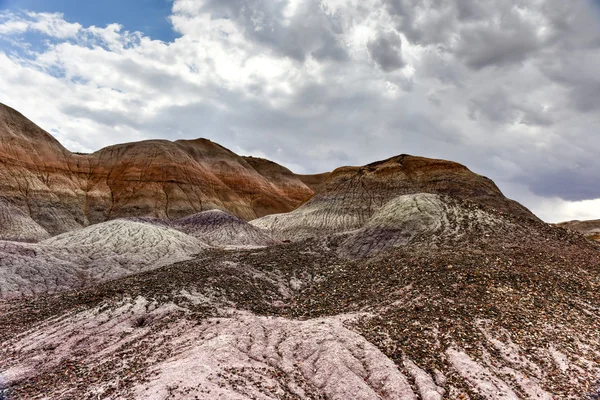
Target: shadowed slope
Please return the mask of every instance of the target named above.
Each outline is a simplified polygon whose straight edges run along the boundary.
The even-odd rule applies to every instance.
[[[274,183],[285,192],[288,197],[296,200],[302,203],[310,198],[306,196],[305,186],[309,187],[315,194],[320,188],[322,183],[326,180],[330,173],[329,172],[320,174],[306,175],[295,174],[288,169],[274,162],[262,158],[254,157],[244,157],[245,161],[249,163],[252,167],[268,180]]]
[[[0,240],[31,242],[36,242],[48,238],[49,236],[48,232],[18,208],[7,201],[0,198]]]

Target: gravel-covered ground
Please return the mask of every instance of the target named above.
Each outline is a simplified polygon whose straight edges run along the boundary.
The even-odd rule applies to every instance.
[[[232,251],[208,250],[191,260],[81,290],[0,303],[0,385],[6,398],[128,398],[277,399],[281,398],[386,399],[576,399],[597,398],[600,369],[600,247],[578,235],[535,222],[513,222],[530,224],[531,238],[506,237],[506,232],[433,244],[423,239],[367,259],[351,260],[340,258],[338,248],[345,238],[313,239],[261,249]]]

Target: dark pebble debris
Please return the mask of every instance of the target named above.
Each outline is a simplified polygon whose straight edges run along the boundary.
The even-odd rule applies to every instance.
[[[367,259],[351,260],[340,258],[336,250],[341,238],[313,239],[260,249],[234,251],[208,250],[196,259],[80,290],[33,298],[0,302],[0,344],[50,318],[96,307],[111,309],[124,299],[141,296],[162,303],[173,302],[191,312],[150,325],[152,330],[159,331],[177,317],[200,321],[221,315],[217,304],[234,304],[237,309],[250,311],[259,315],[303,319],[357,312],[367,313],[347,326],[361,334],[400,366],[405,355],[427,371],[446,370],[449,384],[461,389],[473,399],[481,398],[466,386],[461,377],[451,371],[442,351],[451,346],[463,348],[475,359],[483,356],[482,349],[494,355],[498,349],[486,347],[479,321],[491,321],[496,330],[505,329],[530,359],[537,360],[537,349],[546,348],[552,343],[564,343],[573,355],[580,353],[568,332],[578,332],[592,345],[600,341],[600,313],[588,310],[600,310],[600,247],[571,232],[532,221],[514,221],[531,228],[531,237],[507,237],[502,235],[461,237],[456,243],[435,243],[419,242],[387,251]],[[172,354],[168,344],[159,349],[145,349],[143,342],[128,344],[117,352],[118,357],[90,370],[82,354],[7,390],[0,388],[0,398],[37,398],[66,382],[73,396],[85,394],[88,385],[104,383],[108,389],[103,396],[121,394],[137,382],[148,380],[150,372],[147,351],[153,351],[152,363],[166,359]],[[540,358],[539,363],[549,369],[540,385],[560,397],[598,399],[597,382],[583,382],[576,388],[557,368]],[[282,380],[277,389],[283,399],[294,399],[283,381],[292,379],[310,394],[310,387],[302,382],[302,377],[279,376],[276,371],[261,372]],[[183,289],[210,294],[215,301],[213,305],[195,305],[177,294]],[[228,382],[255,380],[259,386],[261,375],[254,371],[228,369]],[[0,361],[13,358],[9,348],[0,347]],[[548,325],[570,327],[563,333],[547,329]],[[194,392],[183,386],[172,390],[181,394]],[[122,369],[122,360],[127,360],[127,370]],[[301,284],[290,285],[294,279]]]

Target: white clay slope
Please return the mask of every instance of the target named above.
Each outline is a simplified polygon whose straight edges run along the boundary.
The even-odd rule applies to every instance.
[[[69,260],[67,254],[61,254],[61,249],[56,249],[37,244],[0,241],[0,298],[9,298],[74,289],[82,286],[85,282],[83,271],[78,264]]]
[[[341,203],[339,199],[332,199],[332,203],[325,206],[323,202],[309,202],[292,212],[269,215],[250,221],[250,224],[266,231],[273,237],[282,240],[293,240],[293,241],[343,232],[359,228],[369,218],[363,214],[354,214],[341,207],[337,207],[337,203]]]
[[[247,312],[235,312],[223,317],[206,319],[200,322],[188,319],[189,311],[172,303],[160,305],[141,296],[112,307],[103,306],[51,320],[10,341],[13,350],[8,365],[0,366],[0,389],[35,377],[58,366],[62,361],[79,357],[89,370],[104,368],[104,364],[117,361],[114,373],[127,376],[129,366],[140,356],[149,367],[147,379],[128,388],[123,386],[122,397],[144,399],[250,399],[313,398],[376,400],[441,400],[445,398],[466,398],[463,390],[466,386],[485,400],[512,399],[550,400],[555,398],[538,383],[555,368],[556,353],[565,359],[564,372],[571,371],[573,385],[579,385],[577,362],[587,362],[592,370],[598,372],[597,364],[588,360],[571,360],[558,350],[538,349],[546,364],[539,365],[532,361],[524,349],[510,340],[502,329],[496,331],[485,321],[481,321],[482,344],[495,348],[495,354],[485,353],[482,359],[475,359],[474,352],[450,345],[444,352],[445,371],[426,371],[408,357],[402,357],[403,370],[365,338],[347,327],[357,316],[343,315],[305,320],[258,316]],[[106,397],[110,392],[110,385],[92,383],[85,387],[86,397]],[[68,383],[59,380],[50,389],[49,396],[56,396],[69,389]],[[592,351],[590,357],[599,356],[599,351]],[[454,376],[452,383],[446,378],[450,375]],[[130,350],[121,354],[122,347]]]
[[[60,235],[35,244],[19,244],[8,242],[0,242],[0,297],[10,297],[51,292],[79,287],[85,285],[113,279],[188,259],[193,255],[199,253],[207,246],[197,239],[175,230],[150,224],[123,220],[113,220]]]

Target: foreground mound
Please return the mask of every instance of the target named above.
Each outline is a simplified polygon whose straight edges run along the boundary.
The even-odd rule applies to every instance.
[[[199,239],[208,244],[214,246],[266,246],[278,243],[265,232],[243,220],[223,211],[217,210],[211,210],[196,214],[174,221],[172,225],[174,228]]]
[[[336,238],[326,241],[311,240],[249,251],[206,250],[200,257],[75,292],[0,304],[0,393],[12,399],[71,397],[75,398],[206,399],[432,399],[583,399],[597,394],[600,371],[600,301],[597,295],[600,284],[600,253],[595,244],[565,230],[539,225],[539,239],[517,242],[498,233],[492,242],[474,237],[462,242],[462,246],[438,244],[434,247],[416,240],[372,258],[351,261],[338,258]]]
[[[31,242],[36,242],[47,238],[50,236],[47,231],[22,211],[5,200],[0,198],[0,240]]]
[[[279,239],[299,240],[304,238],[343,233],[363,228],[373,216],[391,201],[402,195],[430,194],[451,197],[460,201],[465,200],[486,207],[490,212],[517,216],[525,220],[539,221],[531,212],[519,204],[505,197],[491,180],[476,174],[459,164],[447,161],[403,155],[361,167],[346,167],[335,170],[312,199],[294,211],[283,214],[274,214],[251,221],[253,225],[264,229]],[[372,224],[379,224],[382,220],[390,218],[400,224],[405,210],[397,204],[389,206]],[[414,214],[413,221],[419,220],[419,214]],[[426,219],[432,218],[426,213],[421,216]],[[440,210],[446,206],[437,205]],[[478,217],[473,215],[471,219]]]
[[[469,236],[487,236],[500,234],[513,236],[522,236],[524,229],[519,225],[515,224],[501,215],[491,212],[478,204],[445,196],[421,193],[396,197],[387,203],[372,216],[361,229],[348,233],[349,238],[344,241],[341,247],[342,254],[354,257],[360,257],[367,256],[392,247],[403,246],[416,241],[424,242],[433,245],[445,243],[459,243],[466,240]]]
[[[20,244],[9,242],[0,242],[0,297],[14,297],[72,289],[99,282],[113,279],[186,259],[207,247],[204,243],[179,231],[146,223],[121,220],[115,220],[67,233],[51,238],[36,244]]]
[[[71,249],[71,252],[79,252],[94,259],[96,254],[124,255],[131,258],[133,262],[142,261],[154,261],[169,257],[176,257],[188,255],[207,245],[183,233],[173,229],[146,223],[123,220],[113,220],[53,237],[43,242],[44,245]]]

